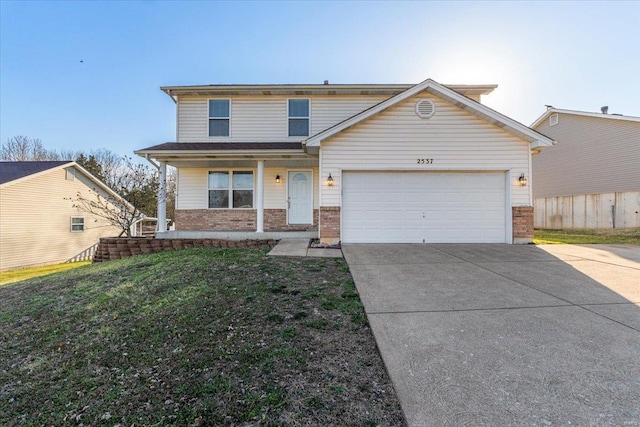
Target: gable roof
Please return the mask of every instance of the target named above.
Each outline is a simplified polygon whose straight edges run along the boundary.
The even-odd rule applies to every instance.
[[[528,141],[531,149],[552,146],[553,140],[524,125],[449,88],[438,83],[431,79],[428,79],[404,91],[325,130],[304,140],[305,145],[311,147],[320,145],[321,141],[337,134],[423,91],[428,91],[434,95],[444,99],[462,109],[503,129],[508,132]]]
[[[531,128],[535,128],[538,126],[550,116],[555,113],[567,114],[572,115],[590,117],[601,119],[619,120],[635,122],[640,122],[640,117],[630,116],[626,116],[619,114],[608,114],[593,112],[587,112],[574,110],[560,109],[554,108],[550,108],[541,115],[541,116],[532,123]]]
[[[85,169],[73,161],[27,161],[23,162],[0,162],[0,186],[5,187],[24,180],[32,178],[42,173],[64,168],[72,167],[81,173],[98,187],[115,199],[119,201],[130,209],[136,209],[133,205]]]
[[[3,184],[57,167],[71,163],[71,161],[11,161],[9,162],[0,162],[0,184]]]

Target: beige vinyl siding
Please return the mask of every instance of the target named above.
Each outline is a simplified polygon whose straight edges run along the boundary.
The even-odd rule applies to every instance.
[[[177,209],[208,209],[208,172],[214,170],[231,170],[227,168],[180,168],[178,178],[178,194]],[[286,194],[287,170],[294,170],[283,167],[273,168],[265,167],[264,174],[264,209],[286,209]],[[300,168],[300,170],[313,170],[314,180],[314,208],[317,209],[319,204],[318,185],[318,168]],[[275,179],[276,175],[280,175],[281,179],[281,184],[276,184]],[[257,170],[255,169],[248,169],[254,171],[254,183]],[[240,168],[236,170],[248,170],[245,168]],[[255,189],[254,191],[254,202],[255,200]]]
[[[323,170],[321,206],[340,206],[340,179],[342,170],[368,170],[443,171],[447,170],[466,171],[472,170],[493,171],[511,171],[511,206],[531,206],[529,187],[520,187],[517,178],[522,173],[529,177],[529,143],[514,136],[431,94],[422,93],[391,108],[349,129],[322,143],[320,165]],[[422,119],[415,114],[415,103],[421,99],[430,99],[435,103],[436,113],[429,119]],[[332,188],[325,185],[328,173],[332,174],[336,184]],[[433,159],[433,164],[417,164],[417,159]]]
[[[176,209],[208,209],[208,171],[213,169],[205,168],[178,168],[177,193]]]
[[[337,97],[323,96],[312,98],[311,105],[311,135],[316,134],[345,120],[389,98],[385,96],[367,96]]]
[[[202,142],[208,140],[208,102],[206,98],[179,98],[177,106],[177,137],[179,142]],[[228,138],[217,138],[222,139],[228,140]]]
[[[0,205],[2,209],[0,217],[0,270],[4,270],[64,262],[76,256],[98,242],[100,237],[118,236],[121,229],[109,225],[105,221],[73,208],[73,201],[65,199],[75,198],[78,192],[89,197],[89,191],[96,185],[76,170],[74,181],[65,179],[66,172],[65,168],[58,168],[14,182],[7,183],[0,188]],[[84,217],[85,232],[70,232],[71,216]]]
[[[607,193],[633,191],[640,191],[640,122],[636,122],[558,113],[558,124],[550,127],[548,117],[535,129],[558,142],[556,146],[547,148],[533,158],[534,186],[534,197],[552,197],[568,195]]]
[[[287,100],[292,98],[301,99],[310,99],[311,114],[310,123],[310,131],[312,135],[336,124],[386,99],[384,96],[324,96],[310,97],[300,96],[294,97],[266,96],[258,97],[239,96],[231,98],[230,137],[208,137],[208,97],[180,97],[178,104],[178,142],[203,142],[207,141],[216,142],[226,141],[249,142],[300,141],[303,137],[288,137],[288,121]]]

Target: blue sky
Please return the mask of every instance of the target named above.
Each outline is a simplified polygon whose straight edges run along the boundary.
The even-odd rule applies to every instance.
[[[640,116],[640,2],[197,2],[145,1],[81,2],[45,1],[21,2],[1,0],[0,9],[0,142],[18,134],[41,139],[48,149],[88,150],[106,148],[123,155],[131,155],[134,150],[175,139],[175,105],[158,87],[165,85],[252,83],[321,83],[326,79],[333,83],[417,83],[429,77],[443,84],[497,83],[499,89],[483,99],[487,105],[529,126],[543,112],[545,103],[568,109],[595,111],[608,104],[610,113]]]

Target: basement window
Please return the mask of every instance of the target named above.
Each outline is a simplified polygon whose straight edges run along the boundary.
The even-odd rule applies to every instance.
[[[71,217],[71,222],[70,231],[73,232],[84,232],[85,230],[85,226],[84,217]]]
[[[211,171],[208,177],[208,207],[211,209],[248,209],[253,208],[253,198],[254,188],[253,171]]]

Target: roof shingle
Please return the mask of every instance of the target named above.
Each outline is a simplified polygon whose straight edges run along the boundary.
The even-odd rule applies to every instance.
[[[0,184],[4,184],[30,175],[48,170],[65,164],[72,163],[71,161],[19,161],[17,162],[0,162]]]

